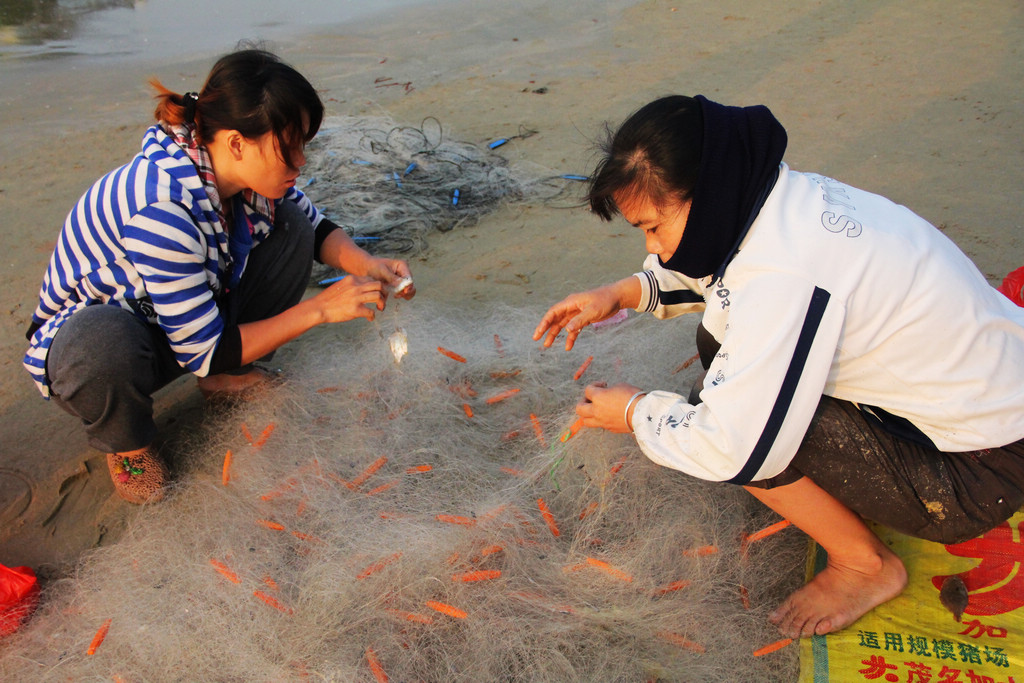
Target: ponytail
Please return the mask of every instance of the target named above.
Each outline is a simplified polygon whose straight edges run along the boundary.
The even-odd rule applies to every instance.
[[[198,93],[190,92],[181,95],[166,88],[156,77],[149,80],[150,86],[154,88],[157,93],[154,97],[158,102],[154,114],[156,120],[172,126],[196,123],[198,112]]]

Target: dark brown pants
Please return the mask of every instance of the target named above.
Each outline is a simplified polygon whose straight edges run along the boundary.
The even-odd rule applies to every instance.
[[[862,517],[909,535],[946,544],[959,542],[978,536],[1009,518],[1024,504],[1024,440],[996,448],[965,452],[944,452],[895,436],[852,403],[823,396],[803,441],[789,467],[772,479],[754,482],[748,485],[764,489],[787,485],[805,476]],[[701,325],[696,336],[702,362],[713,359],[716,343]]]

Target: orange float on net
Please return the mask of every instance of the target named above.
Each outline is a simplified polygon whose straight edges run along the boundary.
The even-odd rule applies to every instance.
[[[573,377],[574,381],[578,381],[586,371],[589,367],[593,360],[593,356],[589,356],[581,365],[575,372]]]
[[[401,552],[397,552],[381,560],[370,565],[357,575],[356,579],[364,579],[380,571],[390,564],[398,560],[402,554]]]
[[[510,388],[488,398],[485,402],[490,405],[504,400],[520,392],[520,388]]]
[[[237,574],[232,571],[223,563],[215,559],[210,558],[209,563],[223,576],[232,583],[239,584],[240,580]]]
[[[87,655],[91,656],[96,652],[104,640],[109,630],[112,620],[111,618],[107,618],[99,628],[93,638],[87,651]]]
[[[292,614],[293,610],[282,603],[274,597],[260,590],[254,590],[253,595],[268,605],[286,614]]]
[[[537,504],[539,509],[553,536],[558,537],[561,535],[555,519],[549,508],[543,498],[537,498]]]
[[[466,358],[452,351],[438,345],[437,349],[440,353],[458,362],[467,363]]]
[[[276,428],[276,424],[272,422],[266,427],[257,440],[253,445],[256,448],[261,448],[265,444],[267,440]]]
[[[453,575],[451,580],[459,582],[473,582],[489,580],[499,578],[503,573],[499,570],[475,570]]]
[[[425,602],[428,607],[453,618],[464,619],[469,615],[466,612],[451,605],[437,601],[429,600]]]
[[[766,655],[781,649],[787,646],[793,642],[793,638],[786,638],[774,642],[756,650],[754,650],[753,655],[754,657],[758,657]]]
[[[389,679],[374,650],[368,647],[365,652],[365,657],[372,673],[377,683],[388,683]]]
[[[230,469],[232,458],[232,452],[229,448],[226,452],[222,468],[222,484],[226,486],[230,480]]]

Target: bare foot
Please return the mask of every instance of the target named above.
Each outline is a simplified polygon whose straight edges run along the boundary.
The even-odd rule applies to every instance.
[[[878,550],[877,559],[873,557],[862,566],[844,565],[829,559],[827,566],[806,585],[795,592],[769,616],[770,621],[778,626],[781,634],[792,638],[826,634],[844,628],[875,607],[899,595],[907,584],[907,575],[901,560],[882,545]]]
[[[197,378],[197,384],[205,399],[218,398],[243,398],[248,394],[265,385],[277,377],[273,372],[255,366],[250,372],[239,375],[235,375],[223,373]]]

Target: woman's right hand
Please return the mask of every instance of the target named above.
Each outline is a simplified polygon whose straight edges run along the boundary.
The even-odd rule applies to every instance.
[[[623,286],[628,284],[625,280],[583,292],[572,294],[554,305],[548,310],[535,330],[532,338],[536,341],[544,337],[543,347],[550,347],[563,329],[566,333],[565,350],[571,350],[581,331],[591,323],[603,320],[617,313],[623,306]]]
[[[294,306],[270,318],[239,324],[242,347],[241,365],[255,361],[316,326],[325,323],[338,323],[360,318],[374,319],[375,310],[384,310],[385,300],[382,282],[369,277],[348,275],[312,297],[304,299]]]
[[[375,315],[374,309],[384,311],[385,297],[382,283],[374,278],[349,275],[318,293],[312,300],[318,307],[324,323],[333,323],[349,321],[360,317],[373,320]]]

